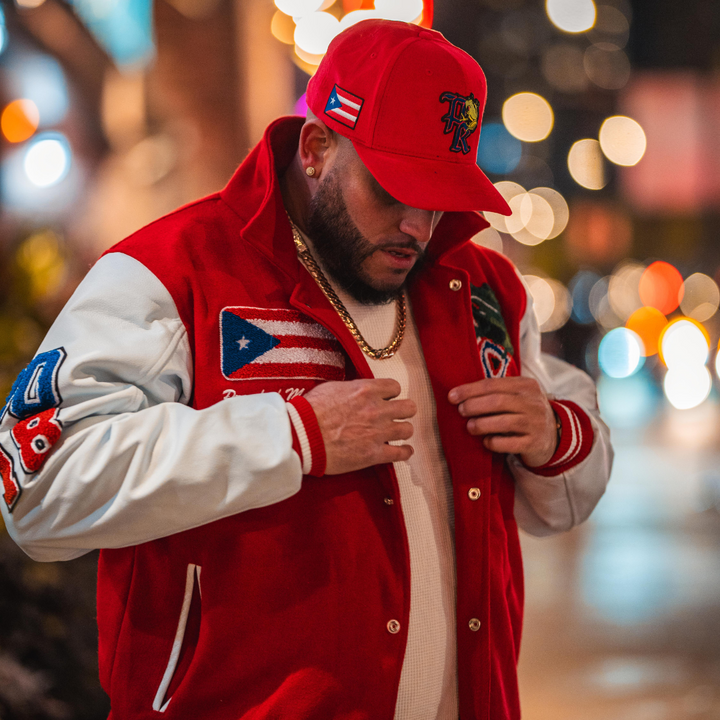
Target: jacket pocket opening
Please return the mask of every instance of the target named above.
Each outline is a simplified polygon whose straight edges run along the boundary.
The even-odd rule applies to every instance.
[[[200,582],[201,565],[188,564],[187,569],[184,596],[175,636],[166,668],[154,699],[152,709],[158,712],[165,712],[173,696],[166,698],[180,658],[194,594],[196,589],[201,595]]]

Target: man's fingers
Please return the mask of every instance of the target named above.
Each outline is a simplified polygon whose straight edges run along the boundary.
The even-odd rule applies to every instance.
[[[458,386],[449,391],[448,398],[452,404],[459,404],[471,397],[477,397],[496,393],[523,394],[539,388],[537,381],[531,378],[515,376],[513,377],[484,379]]]
[[[398,381],[388,378],[378,378],[365,381],[370,384],[372,390],[377,392],[382,399],[389,400],[398,396],[401,391],[401,387]]]
[[[458,410],[461,416],[466,417],[504,413],[520,412],[527,401],[521,396],[495,393],[479,397],[471,397],[464,401],[458,406]]]
[[[381,452],[381,457],[378,461],[378,464],[385,463],[408,461],[415,451],[412,446],[405,444],[403,445],[385,445]]]
[[[468,431],[473,435],[483,435],[504,434],[511,433],[515,435],[527,435],[531,429],[523,420],[523,416],[516,414],[507,413],[503,414],[479,417],[474,417],[469,420],[467,424]]]
[[[412,424],[408,422],[393,422],[387,434],[387,441],[391,441],[406,440],[413,436],[414,428]]]
[[[393,420],[411,418],[417,413],[417,407],[414,401],[407,399],[405,400],[393,400],[385,403],[386,407],[382,409],[387,417]]]

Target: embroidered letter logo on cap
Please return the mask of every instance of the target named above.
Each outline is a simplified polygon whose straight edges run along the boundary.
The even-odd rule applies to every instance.
[[[445,122],[444,134],[454,132],[452,143],[450,147],[451,151],[466,154],[471,151],[466,139],[477,129],[480,112],[480,101],[474,97],[473,92],[468,96],[463,96],[459,94],[450,92],[443,92],[440,97],[440,103],[448,102],[450,106],[449,111],[440,119]]]
[[[339,122],[348,127],[354,129],[359,117],[363,104],[363,99],[335,85],[331,92],[325,108],[325,113],[330,114]]]

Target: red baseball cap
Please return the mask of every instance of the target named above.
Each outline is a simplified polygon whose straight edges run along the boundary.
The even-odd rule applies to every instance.
[[[486,98],[486,80],[481,68],[472,57],[446,40],[442,34],[413,24],[386,20],[370,19],[359,22],[336,36],[308,85],[307,104],[314,114],[333,130],[350,139],[362,161],[382,187],[403,204],[422,209],[445,211],[488,211],[510,215],[510,207],[476,163],[481,120]]]

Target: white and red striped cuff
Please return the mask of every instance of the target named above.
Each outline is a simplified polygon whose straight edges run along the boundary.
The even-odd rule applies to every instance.
[[[528,467],[533,473],[544,476],[555,476],[567,471],[579,464],[586,458],[592,448],[594,433],[590,420],[586,412],[574,402],[566,400],[552,400],[550,403],[561,424],[561,438],[553,457],[544,465],[537,467]]]
[[[303,474],[319,477],[324,475],[326,468],[326,452],[323,437],[314,411],[310,403],[300,395],[289,401],[286,405],[291,422],[293,441],[293,448],[301,459]]]

